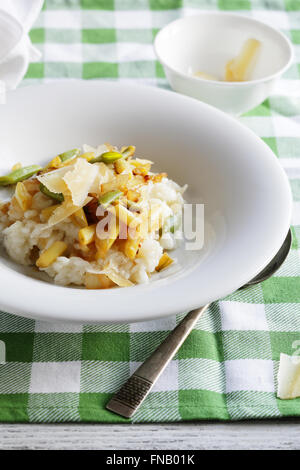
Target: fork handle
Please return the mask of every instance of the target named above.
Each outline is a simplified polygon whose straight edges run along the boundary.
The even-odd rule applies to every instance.
[[[163,342],[153,353],[136,371],[107,404],[106,408],[124,417],[129,418],[133,415],[149,393],[153,386],[157,380],[183,343],[192,330],[196,322],[209,306],[208,304],[200,308],[191,311],[185,317],[167,337]]]

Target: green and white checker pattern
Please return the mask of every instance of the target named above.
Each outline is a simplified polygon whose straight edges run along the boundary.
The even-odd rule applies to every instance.
[[[213,305],[198,324],[135,417],[134,422],[172,421],[202,419],[218,419],[222,420],[300,415],[300,399],[281,401],[276,398],[276,376],[280,352],[291,354],[299,350],[300,332],[300,0],[51,0],[47,0],[37,22],[31,32],[31,39],[43,54],[41,62],[30,65],[24,85],[70,78],[131,80],[154,86],[167,87],[161,66],[155,60],[152,43],[157,30],[175,18],[196,13],[200,10],[233,10],[269,22],[291,38],[295,51],[295,62],[278,86],[277,94],[241,118],[242,122],[254,130],[273,150],[289,176],[294,198],[293,233],[293,247],[288,259],[276,276],[260,285],[232,295]],[[180,320],[181,315],[159,321],[127,325],[101,326],[85,326],[43,323],[0,313],[0,339],[6,343],[7,363],[0,366],[0,421],[47,422],[78,421],[121,422],[125,420],[105,410],[105,405],[109,398]]]

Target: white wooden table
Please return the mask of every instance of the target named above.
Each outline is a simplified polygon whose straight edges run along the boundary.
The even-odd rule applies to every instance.
[[[145,449],[154,450],[172,449],[176,450],[183,449],[189,450],[204,449],[271,449],[294,450],[300,450],[300,419],[294,420],[266,421],[254,421],[227,423],[191,423],[169,424],[139,425],[60,424],[42,425],[28,424],[24,425],[14,424],[0,424],[0,449],[25,449],[44,450],[48,449],[71,450],[75,449],[90,450],[141,450]]]

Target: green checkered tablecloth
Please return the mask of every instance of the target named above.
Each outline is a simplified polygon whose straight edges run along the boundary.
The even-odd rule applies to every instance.
[[[300,336],[300,0],[52,0],[48,0],[31,32],[31,40],[42,52],[41,62],[30,65],[24,85],[71,78],[128,80],[168,88],[161,66],[155,59],[152,42],[157,31],[167,23],[181,16],[195,14],[201,10],[233,10],[267,22],[283,31],[294,43],[295,61],[281,81],[274,96],[241,118],[241,122],[252,129],[272,148],[289,177],[294,199],[293,230],[293,246],[287,261],[273,278],[259,285],[231,295],[213,304],[182,347],[134,418],[134,422],[149,422],[212,419],[229,420],[289,416],[300,416],[300,399],[285,401],[276,398],[276,377],[280,352],[291,354],[299,352]],[[166,336],[182,316],[144,323],[106,326],[96,326],[46,323],[16,317],[3,312],[0,316],[0,340],[6,344],[6,363],[0,366],[0,421],[46,422],[79,421],[121,422],[125,420],[105,410],[105,403],[135,369]]]

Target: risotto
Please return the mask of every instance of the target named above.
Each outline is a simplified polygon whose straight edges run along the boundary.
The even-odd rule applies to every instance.
[[[80,149],[73,149],[57,156],[45,167],[15,165],[9,174],[0,178],[0,186],[15,185],[13,199],[0,204],[0,240],[10,257],[19,264],[35,266],[39,270],[45,272],[59,285],[77,285],[92,289],[100,289],[118,286],[125,287],[148,282],[152,273],[168,268],[174,261],[167,251],[175,248],[179,238],[184,190],[164,173],[151,173],[151,161],[135,157],[135,147],[131,146],[118,149],[107,143],[96,148],[85,145]]]

